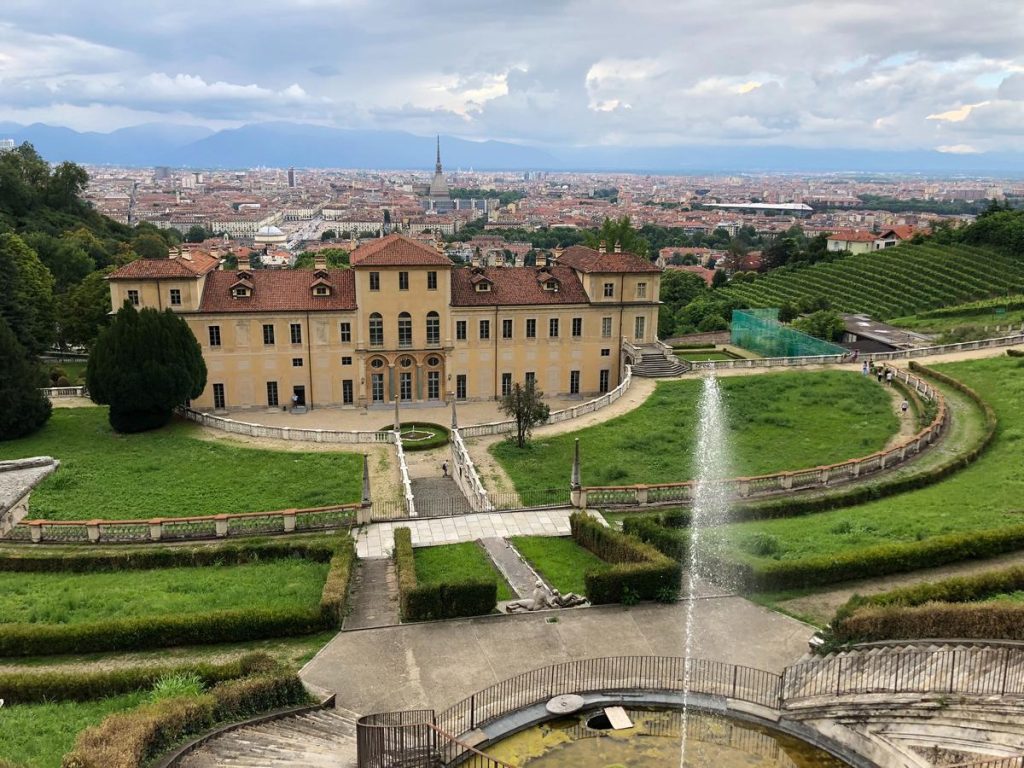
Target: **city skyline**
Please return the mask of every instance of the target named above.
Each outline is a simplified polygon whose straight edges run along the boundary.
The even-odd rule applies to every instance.
[[[257,122],[290,121],[337,128],[405,131],[420,135],[444,134],[476,141],[490,139],[551,149],[695,146],[798,148],[808,150],[930,151],[958,156],[1024,151],[1024,48],[1020,45],[1024,7],[996,0],[973,5],[937,1],[924,16],[913,3],[733,3],[726,14],[716,3],[612,2],[519,3],[513,12],[504,6],[317,0],[217,5],[153,2],[144,18],[120,0],[91,4],[68,2],[55,9],[15,0],[0,25],[0,122],[49,124],[100,133],[150,122],[224,129]]]

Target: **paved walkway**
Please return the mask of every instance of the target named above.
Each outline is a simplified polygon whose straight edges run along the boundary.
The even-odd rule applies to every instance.
[[[473,541],[484,538],[524,535],[565,536],[570,534],[569,518],[572,509],[560,509],[514,512],[476,513],[469,515],[432,518],[412,518],[371,524],[360,528],[355,539],[359,558],[389,557],[393,548],[393,532],[396,527],[410,527],[413,546],[425,546]],[[595,515],[599,520],[604,521],[599,515]]]
[[[446,478],[438,476],[411,479],[411,486],[418,515],[439,514],[447,514],[460,515],[472,513],[473,509],[464,495],[455,482],[450,476]]]
[[[518,552],[506,539],[499,537],[486,537],[480,541],[491,560],[519,598],[526,598],[532,595],[536,582],[541,578],[521,556]]]
[[[349,612],[343,620],[343,629],[347,630],[396,625],[400,622],[399,613],[397,579],[392,560],[385,558],[376,559],[360,559],[354,574],[348,603]]]

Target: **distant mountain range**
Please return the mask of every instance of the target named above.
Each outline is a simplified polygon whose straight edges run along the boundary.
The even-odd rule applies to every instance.
[[[0,137],[31,142],[42,155],[53,162],[71,160],[82,164],[208,168],[294,167],[307,168],[430,169],[434,161],[434,138],[397,131],[341,129],[289,122],[258,123],[220,131],[177,124],[144,124],[107,133],[83,132],[39,123],[26,126],[0,121]],[[622,171],[673,173],[718,172],[760,172],[963,173],[983,173],[1011,176],[1024,175],[1024,153],[951,154],[925,150],[889,151],[752,146],[611,147],[606,146],[541,148],[498,141],[477,142],[442,136],[442,158],[446,169]]]

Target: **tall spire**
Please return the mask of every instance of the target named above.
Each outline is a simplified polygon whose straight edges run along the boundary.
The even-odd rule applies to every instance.
[[[440,147],[439,134],[437,137],[436,163],[435,168],[435,173],[442,174],[442,168],[440,152]]]

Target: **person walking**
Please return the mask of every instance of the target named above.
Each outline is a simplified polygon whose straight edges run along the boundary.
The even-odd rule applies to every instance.
[[[892,386],[893,378],[894,378],[894,374],[892,369],[888,369],[885,375],[886,383],[890,386]]]
[[[907,399],[903,399],[900,406],[902,415],[906,416],[909,408],[909,403]]]
[[[443,475],[443,478],[447,478],[449,476],[448,473],[448,463],[446,459],[445,461],[443,461],[441,466]]]
[[[876,370],[876,375],[877,381],[880,385],[882,383],[885,373],[883,367],[879,366]]]
[[[864,361],[863,365],[862,366],[862,375],[867,376],[869,372],[869,366],[868,361]]]

